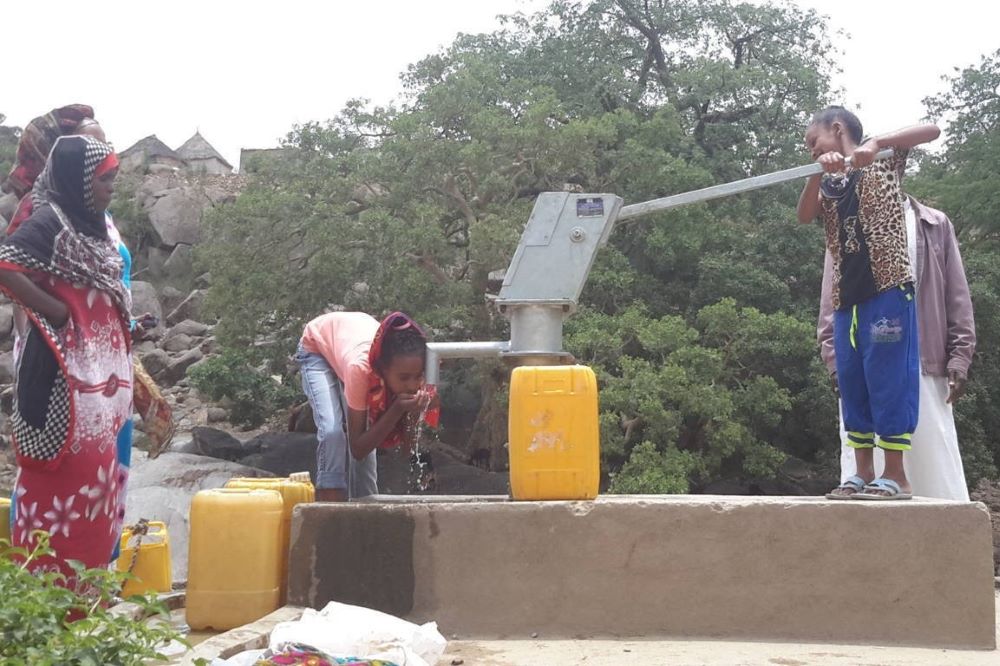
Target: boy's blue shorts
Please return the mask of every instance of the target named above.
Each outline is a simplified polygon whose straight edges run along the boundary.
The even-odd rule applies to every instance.
[[[919,405],[919,350],[913,285],[907,284],[883,292],[857,305],[836,311],[834,315],[834,342],[837,374],[844,422],[849,445],[855,448],[879,447],[892,450],[910,450],[911,436],[917,424]]]

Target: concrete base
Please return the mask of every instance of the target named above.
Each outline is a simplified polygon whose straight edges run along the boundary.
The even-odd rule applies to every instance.
[[[590,502],[503,502],[445,498],[348,504],[300,504],[293,517],[288,603],[319,608],[331,600],[367,606],[415,621],[437,620],[444,634],[481,639],[543,635],[547,638],[682,637],[995,648],[991,525],[984,505],[925,500],[888,502],[830,501],[817,498],[762,498],[704,496],[609,496]]]

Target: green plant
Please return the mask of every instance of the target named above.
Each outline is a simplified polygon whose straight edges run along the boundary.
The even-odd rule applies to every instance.
[[[0,113],[0,181],[5,179],[16,158],[16,152],[21,128],[3,125],[5,118],[4,114]]]
[[[262,424],[269,415],[292,404],[298,396],[298,391],[277,381],[254,366],[252,357],[245,352],[230,349],[218,356],[209,359],[191,370],[189,376],[197,390],[216,402],[227,398],[232,404],[230,411],[233,422],[254,428]]]
[[[150,221],[148,213],[141,204],[138,198],[138,192],[141,182],[136,176],[126,174],[117,178],[115,194],[109,209],[113,215],[117,226],[130,250],[136,255],[140,255],[148,248],[158,246],[159,242],[158,237]]]
[[[3,601],[0,605],[0,663],[11,666],[93,666],[114,665],[129,666],[164,657],[159,651],[171,641],[182,639],[181,635],[167,622],[159,620],[169,617],[169,611],[152,595],[129,598],[142,609],[142,619],[112,612],[109,607],[127,575],[100,569],[87,569],[77,562],[70,562],[79,581],[72,589],[63,585],[65,577],[60,573],[32,571],[32,564],[52,554],[47,533],[35,532],[36,544],[32,549],[9,548],[5,541],[0,541],[0,587],[3,591]],[[81,616],[73,622],[66,618]]]
[[[618,472],[612,473],[610,492],[621,494],[673,494],[689,492],[688,476],[691,470],[697,466],[697,461],[688,453],[672,448],[666,452],[660,452],[652,442],[644,441],[634,447],[628,460]]]

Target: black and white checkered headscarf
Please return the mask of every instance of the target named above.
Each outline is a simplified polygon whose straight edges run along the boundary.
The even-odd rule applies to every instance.
[[[34,185],[31,195],[35,211],[45,204],[56,204],[67,216],[75,229],[79,232],[96,238],[107,239],[108,235],[104,210],[97,211],[94,201],[94,176],[99,165],[114,152],[111,146],[93,137],[80,135],[60,137],[54,144],[47,163]]]
[[[7,260],[32,270],[48,273],[70,282],[92,286],[109,293],[116,302],[124,318],[128,318],[132,299],[122,280],[123,263],[116,242],[109,237],[104,210],[97,211],[94,202],[94,178],[101,164],[114,153],[109,145],[89,136],[63,136],[55,142],[47,164],[32,189],[33,215],[20,227],[0,247],[0,260]]]

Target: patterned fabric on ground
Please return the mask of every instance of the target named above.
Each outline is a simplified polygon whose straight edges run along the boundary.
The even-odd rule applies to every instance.
[[[256,661],[254,666],[389,666],[397,666],[392,662],[382,660],[351,657],[344,658],[332,657],[310,646],[298,644],[282,645],[277,652],[268,650]]]

